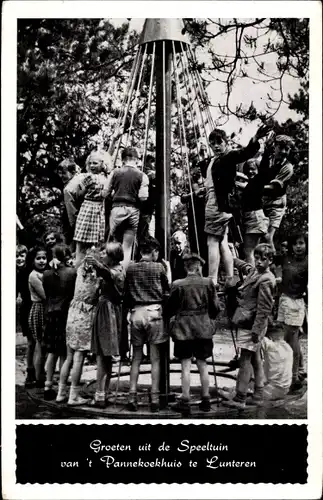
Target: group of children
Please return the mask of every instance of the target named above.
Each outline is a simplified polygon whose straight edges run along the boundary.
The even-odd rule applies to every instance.
[[[214,156],[198,166],[205,180],[200,199],[205,198],[204,231],[208,249],[207,262],[197,253],[175,252],[170,265],[159,258],[159,242],[147,233],[153,207],[150,198],[148,214],[141,210],[149,198],[154,179],[138,168],[138,155],[134,147],[122,150],[122,166],[109,172],[100,153],[94,152],[87,158],[87,174],[76,174],[68,161],[61,165],[66,213],[76,246],[76,255],[73,262],[69,247],[52,231],[44,236],[45,246],[37,246],[29,251],[21,245],[17,245],[17,290],[19,294],[21,327],[28,340],[26,384],[44,388],[44,399],[67,400],[69,405],[90,405],[103,408],[108,404],[107,395],[114,357],[120,355],[120,347],[130,331],[132,354],[128,410],[137,411],[137,385],[144,344],[149,346],[152,384],[150,398],[152,412],[158,410],[161,348],[171,335],[174,341],[174,354],[182,363],[182,397],[174,408],[185,413],[189,412],[191,359],[196,358],[201,380],[201,411],[210,411],[209,378],[206,360],[212,356],[214,321],[220,309],[217,293],[220,258],[225,272],[225,292],[231,301],[229,318],[236,330],[240,356],[236,390],[234,396],[222,393],[225,405],[243,408],[246,403],[261,404],[264,399],[277,399],[301,387],[304,378],[303,361],[299,339],[306,312],[305,298],[307,291],[307,240],[302,234],[291,237],[287,254],[276,257],[273,238],[286,209],[286,187],[294,171],[288,160],[292,140],[288,137],[268,135],[261,161],[253,159],[260,147],[259,140],[268,134],[269,127],[261,127],[245,149],[228,150],[226,134],[217,128],[211,134],[209,140]],[[229,226],[234,210],[231,197],[237,174],[237,165],[244,162],[245,181],[239,203],[244,227],[244,260],[235,259],[228,240]],[[97,385],[94,399],[88,403],[80,393],[80,383],[85,354],[90,351],[97,356]],[[59,357],[60,361],[60,379],[57,395],[53,388],[53,375]],[[146,229],[140,233],[138,252],[133,251],[137,231],[141,226]],[[254,379],[253,397],[247,399],[252,375]],[[71,374],[71,388],[67,395],[67,381]],[[278,313],[273,321],[275,299]],[[241,278],[235,284],[235,271]],[[197,241],[190,249],[197,252]]]
[[[44,389],[44,398],[75,405],[90,405],[104,409],[108,403],[107,395],[114,356],[118,356],[122,332],[123,309],[128,311],[127,320],[130,331],[132,350],[129,397],[127,406],[130,411],[137,411],[137,385],[144,343],[150,346],[151,376],[152,382],[150,398],[152,411],[159,410],[160,347],[170,336],[174,341],[174,356],[180,360],[182,368],[182,397],[173,408],[184,413],[190,413],[190,370],[192,358],[196,359],[201,381],[201,411],[211,410],[207,359],[212,357],[214,328],[214,320],[221,309],[213,280],[202,275],[204,261],[199,255],[186,253],[183,258],[186,277],[171,282],[170,268],[165,261],[159,261],[159,243],[154,237],[147,237],[140,246],[141,259],[124,268],[122,244],[110,241],[101,250],[90,248],[78,267],[72,266],[69,248],[59,241],[50,249],[39,246],[28,251],[23,245],[17,245],[17,289],[20,305],[20,324],[28,342],[26,385]],[[304,375],[299,338],[306,311],[305,298],[307,290],[307,241],[303,236],[297,235],[290,238],[290,253],[281,257],[277,267],[278,279],[269,271],[275,257],[269,244],[259,244],[255,250],[255,267],[239,259],[235,259],[234,266],[247,277],[237,284],[237,303],[232,315],[232,322],[237,330],[237,344],[241,351],[235,396],[220,391],[224,405],[242,408],[247,404],[261,404],[266,399],[279,399],[302,386]],[[82,397],[80,381],[86,352],[95,353],[97,364],[97,384],[94,399],[90,401]],[[60,359],[60,374],[58,392],[53,390],[53,377],[58,358]],[[275,292],[278,285],[281,292],[276,321],[272,316]],[[254,391],[252,397],[247,399],[251,379],[254,374]],[[67,383],[70,374],[71,380],[69,395]]]

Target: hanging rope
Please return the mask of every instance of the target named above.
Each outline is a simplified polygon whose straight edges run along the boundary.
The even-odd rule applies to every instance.
[[[208,97],[202,81],[201,76],[197,71],[196,74],[198,84],[200,91],[205,103],[205,110],[207,115],[207,119],[210,126],[211,132],[214,130],[215,126],[210,110],[208,102]],[[189,48],[192,59],[196,61],[196,59],[193,54],[191,48]]]
[[[186,75],[185,66],[183,62],[183,53],[181,52],[179,56],[180,61],[182,69],[183,76],[186,92],[188,99],[189,108],[191,117],[191,119],[193,130],[196,146],[197,155],[199,159],[200,161],[201,159],[198,146],[198,140],[195,127],[195,123],[192,105],[191,104],[191,99],[187,81],[186,79]]]
[[[201,117],[202,121],[202,125],[204,129],[204,132],[207,144],[208,150],[209,155],[211,156],[211,150],[208,139],[209,135],[206,128],[205,120],[203,116],[203,107],[202,109],[203,103],[202,96],[199,89],[196,86],[197,79],[196,78],[196,71],[192,71],[192,79],[196,94],[196,98],[200,112]],[[200,100],[199,98],[200,95]]]
[[[137,54],[135,70],[133,75],[133,79],[130,86],[127,103],[123,117],[123,121],[122,121],[120,137],[119,138],[116,149],[113,156],[112,163],[113,167],[114,167],[120,146],[122,138],[122,136],[124,133],[127,118],[130,106],[131,100],[132,95],[135,84],[136,79],[139,68],[139,62],[141,58],[142,50],[142,46],[140,46],[138,51]]]
[[[138,107],[140,94],[140,86],[143,73],[143,70],[146,58],[147,52],[147,44],[145,44],[144,54],[143,54],[140,71],[136,89],[135,98],[132,107],[132,111],[130,125],[128,130],[126,142],[126,146],[127,146],[129,141],[130,141],[130,146],[132,142],[131,137],[131,133],[133,125],[134,117],[136,113]]]
[[[205,127],[203,116],[199,105],[198,94],[198,93],[193,75],[193,73],[191,76],[189,72],[188,71],[188,75],[190,75],[192,84],[194,89],[195,97],[195,101],[197,106],[198,112],[200,116],[203,128],[204,128],[206,142],[209,156],[211,156],[211,150],[209,145],[207,133]],[[181,41],[181,45],[183,53],[187,68],[191,67],[190,66],[189,61],[187,54],[187,52],[184,48],[182,43]],[[199,125],[200,137],[203,137],[200,126]],[[198,124],[198,119],[197,122]]]
[[[181,92],[177,70],[176,63],[175,65],[176,59],[176,54],[174,41],[172,41],[174,66],[176,89],[176,93],[179,104],[180,117],[182,125],[184,142],[186,161],[187,172],[189,187],[190,194],[192,207],[193,220],[197,249],[197,253],[200,254],[197,226],[196,220],[194,200],[194,196],[192,188],[191,178],[190,174],[189,163],[188,151],[185,130],[185,126],[181,98]]]
[[[129,94],[130,89],[134,74],[136,66],[138,54],[138,51],[133,61],[130,77],[130,78],[128,82],[126,93],[125,91],[122,102],[118,116],[117,122],[115,126],[115,131],[113,135],[112,136],[110,145],[108,151],[111,156],[112,156],[115,143],[115,139],[117,139],[119,132],[123,112],[127,97]]]
[[[163,41],[162,52],[163,79],[163,119],[164,127],[166,124],[166,56],[165,52],[166,48],[166,43],[167,42]],[[163,163],[164,169],[163,167],[164,185],[164,213],[167,214],[168,208],[166,205],[166,196],[167,198],[166,187],[167,182],[166,173],[166,134],[164,130],[163,137]],[[165,254],[164,256],[167,260],[168,251],[167,230],[164,231],[164,244]],[[167,228],[165,225],[166,230]]]
[[[146,162],[147,148],[148,139],[149,125],[150,120],[151,102],[152,95],[153,79],[154,75],[155,57],[155,50],[156,44],[157,43],[153,42],[153,50],[152,54],[151,71],[149,89],[148,101],[148,105],[146,121],[145,129],[144,148],[143,156],[142,169],[143,170]]]

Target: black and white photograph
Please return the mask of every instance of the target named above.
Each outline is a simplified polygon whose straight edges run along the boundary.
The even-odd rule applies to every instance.
[[[291,5],[286,14],[258,15],[247,1],[245,9],[219,10],[210,2],[209,16],[205,1],[198,17],[172,17],[171,2],[164,2],[166,17],[145,17],[144,2],[123,2],[142,5],[140,10],[119,8],[116,16],[107,17],[108,8],[81,15],[84,2],[64,2],[75,5],[74,15],[53,7],[48,15],[16,11],[15,98],[15,151],[11,151],[10,171],[15,213],[11,225],[11,252],[15,252],[15,280],[10,273],[15,331],[3,330],[6,336],[15,338],[15,374],[10,374],[15,385],[15,414],[17,433],[42,432],[40,427],[55,432],[71,423],[109,424],[122,431],[122,424],[167,424],[158,428],[188,429],[187,424],[221,424],[246,421],[234,439],[243,439],[244,429],[258,423],[306,424],[311,416],[320,427],[322,390],[314,395],[315,376],[310,352],[321,353],[321,332],[321,213],[314,175],[321,186],[321,152],[313,162],[312,130],[312,72],[321,78],[310,49],[314,11],[322,15],[318,2],[307,2],[314,8],[297,17],[296,2],[268,2]],[[165,462],[151,467],[177,467],[184,454],[216,450],[207,459],[209,469],[256,466],[222,462],[227,447],[217,438],[199,441],[193,427],[194,444],[183,436],[171,466]],[[127,444],[109,446],[97,437],[87,446],[96,460],[103,449],[127,450]],[[100,458],[107,470],[116,467],[147,467],[123,462],[110,451]],[[151,452],[154,440],[153,429],[138,450]],[[308,391],[317,401],[318,415],[309,414]],[[75,458],[60,467],[79,467]],[[309,266],[318,280],[312,288]],[[7,368],[4,364],[1,379],[6,385]],[[2,291],[6,294],[7,281],[3,278]],[[186,15],[185,8],[175,10]],[[162,452],[168,451],[164,440]]]
[[[67,418],[78,415],[90,418],[182,418],[306,418],[308,266],[308,153],[309,19],[173,19],[18,19],[17,118],[17,277],[17,418]]]

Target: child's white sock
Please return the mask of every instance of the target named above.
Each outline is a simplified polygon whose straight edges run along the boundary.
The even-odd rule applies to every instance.
[[[62,383],[59,383],[58,388],[58,392],[56,400],[56,402],[60,402],[64,401],[67,397],[67,388],[66,384]]]

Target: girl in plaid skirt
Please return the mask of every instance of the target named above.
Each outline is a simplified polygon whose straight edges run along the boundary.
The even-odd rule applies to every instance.
[[[28,280],[29,288],[32,304],[29,316],[29,328],[36,343],[34,361],[36,381],[36,387],[44,387],[44,369],[45,355],[43,343],[44,325],[44,307],[46,299],[45,293],[43,287],[43,273],[47,264],[47,257],[45,248],[41,247],[35,247],[30,252],[29,257],[32,263],[33,270],[30,274]]]
[[[76,242],[76,268],[80,264],[85,255],[85,252],[88,247],[104,242],[105,234],[105,204],[104,200],[107,193],[106,188],[109,181],[104,172],[104,157],[102,153],[96,152],[92,152],[87,159],[86,164],[88,174],[84,178],[81,186],[84,193],[84,200],[77,217],[74,238]]]

